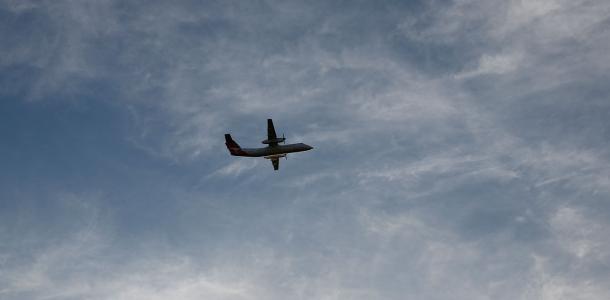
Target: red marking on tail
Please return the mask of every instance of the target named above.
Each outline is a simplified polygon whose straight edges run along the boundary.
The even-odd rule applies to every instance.
[[[232,155],[241,155],[245,154],[241,149],[241,148],[232,138],[230,134],[225,134],[225,143],[227,147],[227,148]]]

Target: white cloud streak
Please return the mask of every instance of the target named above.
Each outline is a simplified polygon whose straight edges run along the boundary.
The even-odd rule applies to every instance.
[[[123,265],[108,254],[117,243],[105,230],[114,226],[103,221],[31,253],[32,263],[9,265],[18,253],[1,255],[0,295],[12,299],[169,299],[405,299],[603,299],[609,297],[607,271],[595,269],[595,264],[607,266],[609,252],[603,230],[608,224],[600,199],[610,195],[610,163],[604,142],[586,145],[577,134],[552,135],[536,122],[521,124],[523,112],[549,110],[538,120],[560,130],[575,125],[553,117],[559,101],[544,93],[572,84],[598,84],[609,69],[607,23],[610,7],[605,1],[468,1],[430,2],[420,14],[374,19],[374,14],[360,9],[321,14],[314,6],[265,2],[262,6],[234,3],[218,8],[160,4],[122,7],[112,0],[91,4],[64,2],[39,4],[6,2],[13,13],[37,12],[49,19],[49,40],[33,35],[20,44],[2,48],[1,66],[29,65],[41,74],[30,82],[26,98],[40,101],[54,94],[87,94],[72,80],[102,82],[113,87],[118,101],[131,109],[141,132],[129,138],[140,148],[174,162],[209,161],[200,190],[186,189],[193,199],[255,198],[260,201],[219,203],[235,223],[244,220],[243,229],[221,233],[239,246],[229,246],[218,239],[212,241],[221,255],[174,254],[187,237],[161,249],[153,249]],[[221,134],[236,127],[247,136],[264,127],[253,124],[268,117],[284,119],[291,139],[312,143],[323,163],[310,163],[299,176],[252,177],[266,161],[240,159],[225,163]],[[204,237],[223,225],[212,224],[213,229],[196,227]],[[369,33],[367,23],[389,25]],[[584,94],[575,106],[590,107]],[[238,187],[233,183],[247,174],[249,180]],[[543,138],[532,138],[529,134],[537,130]],[[207,181],[226,185],[209,187]],[[235,193],[223,197],[223,189]]]

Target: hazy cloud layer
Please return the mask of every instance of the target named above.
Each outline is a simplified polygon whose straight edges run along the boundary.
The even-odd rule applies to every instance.
[[[610,2],[604,1],[322,1],[306,2],[284,1],[0,1],[0,138],[0,299],[603,299],[610,298],[610,239],[606,233],[610,218],[610,76]],[[268,161],[230,157],[224,146],[223,133],[230,132],[241,145],[254,146],[264,139],[266,117],[273,117],[280,135],[284,131],[289,142],[303,141],[316,147],[313,151],[290,156],[275,173]]]

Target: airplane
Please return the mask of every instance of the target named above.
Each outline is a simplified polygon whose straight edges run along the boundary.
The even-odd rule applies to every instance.
[[[279,170],[279,158],[283,157],[287,160],[287,154],[290,153],[306,151],[313,149],[314,148],[303,143],[291,144],[285,144],[285,138],[283,134],[281,138],[276,136],[276,134],[272,119],[267,119],[267,139],[261,142],[269,146],[261,148],[241,148],[232,138],[230,134],[225,134],[225,143],[231,155],[235,156],[254,157],[263,157],[272,161],[274,170]],[[278,145],[282,143],[285,145]]]

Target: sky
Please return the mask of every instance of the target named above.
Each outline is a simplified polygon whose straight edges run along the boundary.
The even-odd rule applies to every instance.
[[[610,1],[602,0],[277,1],[273,0],[230,1],[0,0],[0,298],[8,300],[263,299],[390,299],[463,300],[493,299],[590,300],[610,299],[610,55]],[[316,149],[287,156],[276,173],[268,160],[230,156],[224,145],[224,133],[230,133],[241,146],[256,147],[265,137],[266,118],[273,118],[278,134],[285,133],[288,142],[305,142]]]

